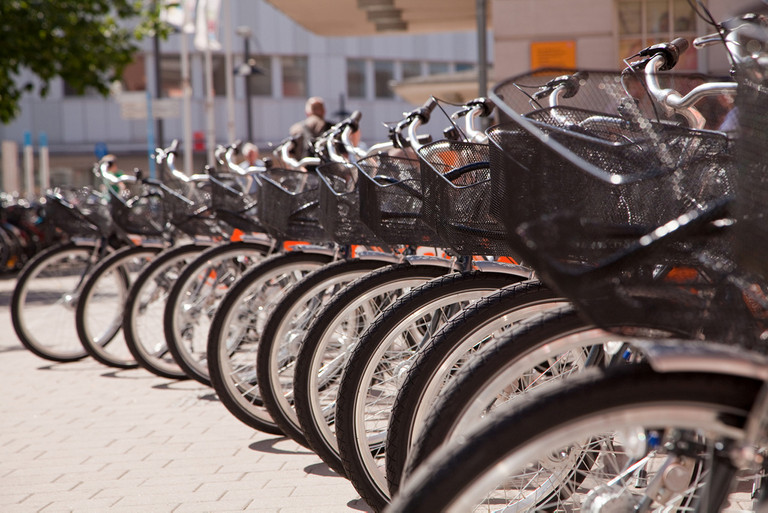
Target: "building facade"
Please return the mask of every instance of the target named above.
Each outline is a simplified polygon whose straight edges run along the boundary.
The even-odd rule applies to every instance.
[[[230,123],[225,95],[226,86],[225,55],[220,51],[212,53],[215,125],[215,141],[227,144],[232,125],[237,138],[246,139],[246,80],[249,80],[253,140],[264,149],[286,136],[290,125],[303,117],[304,100],[309,96],[325,97],[329,119],[338,119],[344,111],[361,110],[363,140],[370,143],[380,141],[387,133],[381,122],[396,120],[414,105],[397,96],[390,85],[394,81],[474,69],[477,59],[477,35],[475,31],[421,34],[394,34],[365,37],[320,37],[304,29],[265,0],[230,0],[234,67],[244,62],[245,38],[234,34],[238,26],[247,26],[253,34],[249,41],[250,54],[261,73],[247,77],[233,76],[235,115]],[[489,60],[493,62],[492,82],[544,65],[563,65],[586,69],[616,69],[643,46],[683,36],[689,39],[713,31],[694,11],[687,0],[488,0],[491,14]],[[81,183],[90,180],[88,168],[101,151],[132,157],[130,166],[147,167],[148,121],[127,118],[118,98],[139,98],[155,89],[155,58],[149,40],[126,72],[115,96],[107,98],[94,95],[75,96],[61,80],[53,83],[48,97],[25,96],[21,103],[21,115],[9,125],[0,126],[0,139],[22,143],[27,132],[36,142],[44,132],[51,150],[52,183]],[[192,117],[193,141],[184,143],[196,144],[195,171],[205,162],[205,107],[206,87],[203,52],[191,51]],[[177,100],[181,94],[180,34],[160,43],[160,96]],[[728,72],[728,61],[721,47],[687,50],[678,69],[720,75]],[[715,20],[722,20],[749,7],[754,0],[704,0]],[[180,116],[163,120],[163,143],[184,136]],[[397,0],[407,8],[408,0]]]
[[[264,149],[288,136],[289,125],[304,118],[304,103],[308,96],[320,96],[326,99],[328,120],[338,120],[342,111],[360,110],[363,114],[361,125],[363,140],[369,143],[379,141],[387,135],[382,121],[395,121],[414,106],[395,95],[389,82],[418,75],[461,71],[474,66],[477,52],[476,34],[472,31],[424,35],[397,34],[366,37],[319,37],[307,31],[263,0],[230,0],[233,64],[236,69],[244,60],[245,40],[234,32],[241,26],[250,27],[249,54],[261,72],[248,78],[234,75],[234,130],[236,138],[246,140],[245,80],[250,80],[253,141]],[[0,125],[0,140],[16,141],[21,148],[26,132],[31,136],[36,147],[43,133],[47,137],[51,158],[51,183],[81,184],[90,182],[89,168],[99,154],[108,151],[121,158],[121,167],[147,167],[148,122],[144,119],[135,119],[137,100],[143,102],[147,88],[154,95],[156,79],[151,41],[145,41],[143,49],[126,71],[114,95],[106,98],[96,94],[75,95],[60,79],[55,79],[46,98],[30,95],[22,97],[20,116],[8,125]],[[205,53],[192,48],[192,35],[173,34],[160,43],[160,97],[181,101],[181,37],[189,37],[192,99],[191,127],[194,135],[196,172],[205,162],[206,110]],[[225,52],[212,52],[216,143],[229,143],[229,124],[226,91]],[[182,121],[177,112],[162,121],[163,142],[167,145],[174,138],[183,139]],[[226,28],[223,17],[220,21],[219,40],[223,41]]]
[[[713,28],[696,14],[687,0],[492,0],[492,18],[495,76],[499,79],[522,73],[542,63],[553,62],[570,62],[576,67],[584,69],[616,69],[623,66],[622,61],[648,45],[681,37],[691,40],[697,36],[713,32]],[[698,50],[691,48],[683,55],[677,69],[719,75],[727,72],[729,65],[724,51],[720,46]],[[746,0],[704,0],[705,5],[715,20],[721,21],[746,9],[757,2]]]

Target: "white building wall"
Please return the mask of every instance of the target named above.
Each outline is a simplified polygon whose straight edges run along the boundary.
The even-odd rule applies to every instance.
[[[309,33],[262,0],[231,0],[232,30],[242,24],[253,29],[251,53],[273,56],[273,97],[251,97],[255,139],[262,145],[282,140],[292,122],[303,118],[304,98],[282,98],[279,57],[286,55],[307,55],[309,59],[309,94],[326,97],[329,116],[339,108],[339,95],[346,95],[346,59],[351,58],[368,58],[368,93],[365,99],[346,99],[346,110],[362,110],[363,139],[372,144],[387,134],[380,122],[396,120],[412,106],[399,99],[379,100],[373,98],[372,59],[421,60],[425,71],[429,61],[476,62],[477,44],[475,31],[447,34],[409,35],[385,35],[373,37],[324,38]],[[616,10],[616,0],[491,0],[493,44],[489,45],[490,59],[494,64],[494,78],[499,79],[530,70],[530,45],[532,41],[574,40],[576,44],[576,65],[583,68],[614,69],[619,64]],[[89,97],[64,97],[61,80],[54,80],[45,100],[31,94],[22,98],[20,115],[11,123],[0,126],[0,139],[22,143],[25,131],[31,132],[36,142],[41,132],[46,132],[53,155],[74,152],[92,156],[95,143],[105,142],[112,153],[145,151],[147,138],[147,121],[121,119],[118,103],[113,98]],[[205,131],[203,61],[200,52],[193,52],[191,60],[191,77],[193,90],[192,131]],[[708,0],[707,5],[716,19],[720,20],[749,6],[754,0]],[[702,51],[701,71],[724,74],[728,67],[724,52],[719,47]],[[243,79],[235,76],[235,127],[238,137],[245,137],[246,129]],[[217,141],[226,143],[226,104],[223,96],[215,99]],[[181,120],[173,119],[164,122],[165,142],[182,137]],[[160,44],[163,53],[179,54],[180,36],[174,34]],[[147,55],[148,84],[154,84],[150,40],[144,44]],[[235,65],[242,61],[242,38],[233,36]],[[699,21],[699,33],[706,33],[707,27]],[[20,79],[36,82],[34,77],[24,76]],[[396,77],[401,72],[396,64]]]
[[[309,94],[325,97],[329,119],[339,108],[340,95],[346,96],[346,58],[439,61],[475,61],[477,49],[475,32],[425,35],[387,35],[367,37],[326,38],[309,33],[263,0],[231,0],[232,31],[238,26],[246,25],[252,28],[251,53],[273,56],[273,97],[253,96],[251,100],[254,137],[258,143],[278,142],[286,135],[291,124],[304,117],[304,98],[282,98],[279,56],[308,55]],[[44,100],[35,95],[24,96],[21,102],[21,115],[10,124],[0,126],[0,138],[22,142],[25,131],[31,131],[35,139],[40,132],[46,132],[52,153],[77,153],[92,154],[96,143],[105,142],[112,153],[146,150],[147,121],[121,119],[119,106],[114,98],[63,96],[63,83],[57,79],[51,83],[49,95]],[[363,100],[347,99],[345,107],[348,112],[359,108],[363,113],[362,130],[368,143],[382,139],[387,134],[380,121],[395,119],[413,106],[399,99],[373,99],[373,77],[369,76],[369,97]],[[203,55],[193,50],[191,54],[192,116],[193,131],[205,131]],[[246,138],[244,79],[235,76],[235,130],[238,137]],[[218,142],[227,143],[226,99],[218,95],[215,99],[216,138]],[[183,137],[180,119],[164,120],[164,142]],[[146,55],[147,85],[153,92],[155,83],[151,40],[142,43]],[[162,53],[180,54],[180,35],[171,35],[159,44]],[[243,39],[233,35],[234,64],[242,62]]]
[[[574,40],[576,44],[576,66],[585,69],[618,69],[622,56],[618,56],[618,29],[616,0],[492,0],[495,59],[494,77],[498,80],[530,70],[530,42],[542,41]],[[706,0],[706,4],[716,20],[721,21],[744,10],[755,3],[751,0]],[[700,50],[700,71],[715,74],[727,73],[728,65],[724,51],[718,47]],[[701,35],[713,30],[699,19],[696,31]]]

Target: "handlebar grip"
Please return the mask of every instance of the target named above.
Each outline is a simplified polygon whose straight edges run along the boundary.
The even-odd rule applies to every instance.
[[[662,71],[670,70],[675,67],[681,54],[685,52],[690,46],[689,42],[683,38],[677,38],[670,42],[657,44],[655,44],[639,52],[638,55],[652,57],[659,55],[664,56],[664,64],[659,69]]]
[[[425,123],[429,122],[430,117],[432,112],[437,106],[437,101],[434,97],[430,97],[421,107],[413,111],[412,115],[420,118]]]
[[[495,103],[489,98],[483,97],[479,97],[474,99],[466,104],[468,106],[478,106],[482,107],[482,111],[480,113],[480,117],[485,117],[490,116],[495,108]]]
[[[357,125],[362,117],[362,112],[358,110],[356,110],[350,115],[350,120],[353,124]]]
[[[690,46],[689,41],[681,37],[677,37],[679,38],[674,39],[670,44],[677,49],[678,57],[688,50]]]
[[[582,80],[586,81],[589,77],[589,73],[586,71],[578,71],[566,79],[565,83],[566,89],[565,93],[563,95],[564,98],[570,98],[576,95],[580,89]]]
[[[179,143],[179,139],[174,139],[171,144],[167,152],[167,153],[172,154],[176,154]]]

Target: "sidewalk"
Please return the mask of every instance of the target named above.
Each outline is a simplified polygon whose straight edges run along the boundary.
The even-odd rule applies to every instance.
[[[74,363],[58,364],[41,359],[22,348],[12,329],[8,305],[15,280],[0,278],[0,508],[2,512],[200,512],[248,511],[289,513],[312,512],[371,511],[347,480],[334,473],[313,453],[290,440],[254,431],[237,420],[221,405],[211,389],[191,380],[179,382],[157,377],[141,369],[129,370],[111,369],[89,359]],[[51,336],[56,336],[56,326],[51,326]]]

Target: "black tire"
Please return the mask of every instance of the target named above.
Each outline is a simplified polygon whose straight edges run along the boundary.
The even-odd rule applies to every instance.
[[[508,285],[523,280],[520,276],[503,273],[473,271],[448,275],[424,284],[401,298],[367,330],[345,366],[339,392],[336,413],[336,433],[345,473],[363,499],[376,511],[383,510],[389,500],[383,463],[386,430],[398,383],[407,371],[409,362],[432,334],[447,320],[446,315],[452,315],[468,303]],[[374,410],[375,416],[370,422],[366,420],[366,409]],[[378,369],[383,377],[373,376]]]
[[[322,308],[333,297],[349,283],[360,277],[389,264],[389,261],[351,259],[331,263],[310,273],[292,287],[271,313],[264,328],[258,348],[256,365],[261,397],[267,411],[282,432],[300,444],[309,447],[293,407],[293,385],[296,357],[310,321]]]
[[[605,344],[612,344],[619,352],[626,338],[600,329],[583,319],[572,306],[564,306],[540,314],[519,324],[508,334],[477,352],[470,363],[461,369],[444,391],[424,422],[420,436],[410,448],[404,471],[405,476],[409,475],[434,451],[453,437],[462,435],[491,409],[518,397],[536,387],[551,386],[559,380],[583,372],[587,367],[607,365],[611,356],[604,351]],[[637,326],[635,333],[658,337],[668,336],[674,331]]]
[[[348,356],[364,331],[380,312],[409,290],[428,281],[450,272],[448,268],[441,266],[403,263],[387,267],[371,273],[351,283],[343,290],[313,319],[297,357],[294,381],[294,405],[301,429],[311,449],[332,469],[341,475],[345,473],[332,427],[333,408],[336,400],[342,370]],[[346,332],[335,340],[335,329],[342,324],[348,325]],[[370,302],[374,303],[375,308],[366,306]]]
[[[287,288],[310,272],[333,261],[333,256],[326,254],[295,251],[268,258],[245,273],[227,292],[214,315],[208,339],[207,354],[211,383],[223,405],[238,419],[249,426],[268,433],[282,434],[264,407],[259,391],[256,369],[256,353],[263,326],[269,314],[286,292]],[[275,284],[275,294],[267,297],[262,293],[267,284]],[[250,310],[249,302],[254,300],[258,300],[257,311]],[[234,343],[229,341],[230,331],[235,329],[237,337]]]
[[[482,299],[465,309],[442,327],[416,357],[397,395],[387,432],[386,453],[387,481],[391,494],[397,491],[407,456],[440,392],[451,378],[466,361],[472,357],[481,346],[485,346],[511,329],[513,325],[530,317],[535,314],[568,303],[539,281],[527,281],[506,287]]]
[[[76,309],[75,318],[79,338],[88,354],[104,365],[117,368],[135,368],[139,365],[129,352],[121,333],[123,314],[130,284],[163,248],[157,247],[126,247],[115,252],[98,264],[84,284]]]
[[[461,444],[450,444],[435,452],[414,475],[405,480],[400,492],[387,511],[397,513],[431,511],[469,511],[503,481],[512,482],[511,477],[528,462],[547,460],[542,455],[564,454],[558,448],[566,446],[571,454],[586,440],[596,448],[597,438],[610,439],[611,432],[646,434],[643,428],[657,430],[661,435],[661,443],[640,445],[641,450],[657,449],[663,459],[668,446],[664,436],[673,432],[705,433],[699,454],[706,456],[724,439],[726,449],[730,440],[737,440],[763,382],[742,377],[697,372],[677,373],[657,373],[641,363],[605,371],[592,370],[570,380],[567,386],[559,386],[533,401],[521,403],[503,412],[475,431]],[[616,473],[615,471],[596,482],[586,480],[584,474],[578,479],[593,485],[561,493],[550,481],[548,494],[532,495],[538,491],[530,476],[526,476],[528,496],[509,506],[515,511],[568,510],[568,505],[555,504],[556,500],[584,500],[586,495]],[[632,503],[623,506],[622,510],[633,510]],[[643,457],[633,454],[636,459],[624,458],[633,462]],[[638,481],[628,478],[631,487]],[[707,418],[705,422],[697,422],[696,418]],[[699,483],[691,483],[691,488],[696,489]],[[724,438],[707,438],[716,434]]]
[[[176,363],[171,356],[163,334],[163,313],[170,290],[177,281],[180,274],[187,265],[210,246],[193,243],[168,249],[157,255],[132,284],[126,301],[123,317],[123,332],[127,346],[132,356],[140,366],[158,376],[173,379],[187,379],[187,375]]]
[[[93,269],[92,258],[98,251],[97,245],[76,245],[72,243],[65,243],[48,248],[29,261],[19,275],[13,292],[10,307],[13,327],[23,346],[39,357],[56,362],[68,362],[80,360],[88,356],[78,337],[75,321],[75,310],[80,291],[87,275]],[[56,325],[56,336],[52,338],[50,330],[51,325]]]
[[[209,323],[213,318],[219,303],[230,286],[249,268],[262,261],[270,251],[270,247],[261,243],[236,241],[207,249],[186,266],[169,293],[163,314],[163,330],[168,348],[174,360],[186,375],[207,386],[211,386],[206,355]],[[212,262],[218,271],[215,280],[208,280]],[[186,302],[192,303],[195,307],[187,308]],[[220,267],[225,265],[226,269],[222,272]]]

